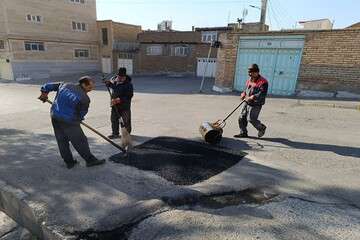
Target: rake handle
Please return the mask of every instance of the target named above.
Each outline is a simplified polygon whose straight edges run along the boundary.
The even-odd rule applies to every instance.
[[[124,121],[123,120],[117,107],[115,106],[111,106],[112,109],[114,109],[117,116],[120,120],[120,124],[122,128],[125,127]],[[105,85],[109,94],[111,99],[112,99],[112,94],[110,88],[106,85]],[[103,81],[105,81],[105,79],[107,78],[103,77]]]
[[[96,134],[98,135],[115,147],[117,148],[124,153],[126,153],[126,150],[119,145],[117,144],[107,137],[92,127],[84,122],[80,122],[80,124],[84,126],[95,133]],[[50,104],[53,104],[53,102],[47,99],[46,102]]]

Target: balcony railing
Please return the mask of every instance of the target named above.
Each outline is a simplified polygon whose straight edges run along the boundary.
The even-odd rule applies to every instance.
[[[138,50],[140,46],[140,44],[135,42],[130,42],[114,41],[113,44],[113,50],[115,50],[125,52],[133,52]]]

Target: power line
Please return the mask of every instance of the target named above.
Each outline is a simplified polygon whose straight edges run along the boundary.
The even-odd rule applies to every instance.
[[[275,12],[272,5],[271,1],[269,0],[269,5],[268,3],[271,12],[272,12],[273,17],[276,23],[278,28],[281,29],[281,25]]]
[[[274,7],[278,9],[282,17],[283,15],[284,17],[285,21],[290,21],[288,22],[294,23],[298,21],[290,15],[288,11],[284,8],[283,7],[281,3],[277,0],[272,0],[275,6]],[[285,19],[286,16],[287,19]]]
[[[271,16],[270,15],[270,11],[268,7],[267,9],[267,14],[269,22],[269,26],[271,27],[272,25]]]

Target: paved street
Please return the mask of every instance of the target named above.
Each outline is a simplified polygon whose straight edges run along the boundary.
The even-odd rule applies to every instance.
[[[131,239],[332,239],[360,239],[360,146],[360,111],[355,109],[360,102],[286,99],[288,98],[269,98],[260,117],[269,128],[263,139],[252,138],[241,140],[233,139],[233,135],[238,133],[237,118],[238,113],[228,120],[221,146],[246,152],[248,157],[227,171],[204,182],[188,187],[176,186],[155,175],[124,166],[110,163],[103,167],[87,169],[82,165],[71,171],[66,170],[59,156],[49,117],[49,105],[38,102],[39,86],[7,83],[1,83],[0,88],[0,183],[19,189],[30,197],[25,199],[33,204],[38,219],[45,220],[50,213],[60,217],[47,223],[54,228],[60,224],[67,225],[66,231],[71,232],[75,226],[84,231],[87,226],[104,225],[108,227],[125,219],[130,222],[144,216],[153,215],[130,229],[126,235]],[[134,140],[138,144],[158,136],[172,136],[200,140],[198,129],[202,121],[212,121],[223,118],[239,103],[239,97],[234,94],[220,95],[210,91],[211,81],[207,82],[205,94],[198,94],[199,78],[140,77],[133,80],[136,92],[133,103]],[[248,188],[260,189],[265,194],[276,191],[280,195],[269,202],[261,204],[243,204],[210,210],[202,206],[182,206],[170,208],[158,199],[167,196],[174,196],[176,192],[199,192],[203,194],[219,194],[232,191],[241,191]],[[110,133],[110,115],[108,94],[98,82],[99,89],[89,94],[92,101],[86,122],[106,134]],[[92,149],[96,156],[107,158],[118,153],[116,149],[86,129]],[[319,106],[320,102],[352,107],[348,108]],[[105,220],[99,223],[91,222],[100,215]],[[255,136],[257,132],[249,125],[249,134]],[[110,218],[105,218],[111,213],[115,215]],[[43,207],[40,203],[49,204]],[[68,191],[72,194],[64,195]]]

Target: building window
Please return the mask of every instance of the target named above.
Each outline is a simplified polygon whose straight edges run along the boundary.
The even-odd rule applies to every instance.
[[[70,0],[71,3],[84,4],[85,2],[85,0]]]
[[[28,14],[26,17],[26,20],[29,22],[37,23],[41,23],[43,22],[42,17],[43,16],[35,15]]]
[[[76,22],[72,21],[72,27],[73,31],[87,32],[85,31],[87,31],[87,27],[86,23]]]
[[[217,41],[217,32],[208,32],[204,31],[206,32],[202,32],[202,42],[206,42],[208,43],[212,42]]]
[[[155,45],[151,46],[148,46],[147,49],[147,55],[157,56],[162,55],[163,50],[161,45]]]
[[[75,58],[89,58],[89,50],[85,49],[75,49],[74,52]]]
[[[133,59],[134,58],[134,54],[133,53],[121,52],[123,53],[119,53],[119,58],[122,59]]]
[[[102,28],[102,41],[103,45],[108,45],[108,32],[107,28]]]
[[[44,43],[42,42],[25,42],[25,50],[28,51],[45,51]]]
[[[0,40],[0,49],[5,49],[5,44],[4,40]]]
[[[174,47],[173,50],[173,55],[176,56],[184,57],[189,55],[190,51],[190,48],[186,46],[176,46],[178,47]]]

